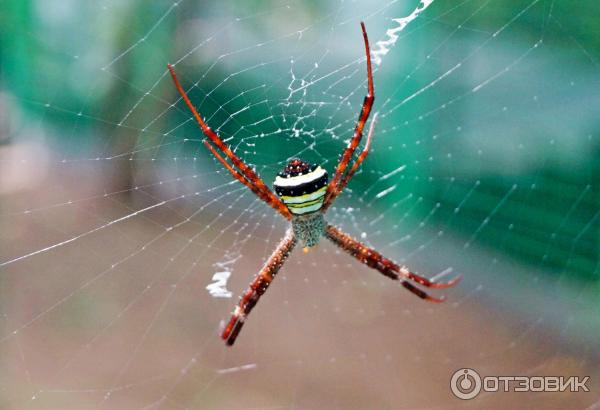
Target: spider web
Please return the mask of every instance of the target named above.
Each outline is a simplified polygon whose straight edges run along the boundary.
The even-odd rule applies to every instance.
[[[8,30],[30,41],[25,72],[5,65],[1,101],[3,145],[0,149],[0,360],[0,408],[265,408],[453,408],[465,403],[450,395],[449,380],[455,370],[468,366],[488,375],[591,375],[590,390],[600,389],[597,360],[600,211],[598,207],[598,47],[589,36],[593,6],[549,0],[339,2],[323,5],[310,2],[209,3],[187,0],[141,4],[133,1],[84,3],[57,1],[32,3],[28,32],[16,22],[7,22]],[[228,174],[201,144],[203,136],[173,88],[165,64],[174,63],[183,85],[209,125],[269,184],[290,157],[299,157],[322,165],[331,173],[352,133],[366,88],[366,69],[359,23],[364,19],[373,48],[377,122],[371,152],[326,219],[389,257],[426,276],[441,279],[461,272],[462,284],[444,292],[449,301],[440,305],[427,304],[325,242],[307,254],[295,251],[251,316],[234,347],[227,350],[217,335],[240,295],[285,233],[286,222]],[[597,398],[583,393],[494,393],[474,399],[487,408],[514,406],[556,407],[597,408]]]

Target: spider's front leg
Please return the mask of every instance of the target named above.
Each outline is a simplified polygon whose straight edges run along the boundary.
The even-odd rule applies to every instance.
[[[364,22],[360,22],[364,41],[367,65],[368,92],[364,99],[360,114],[355,128],[353,136],[348,146],[344,151],[337,166],[333,177],[329,183],[321,212],[325,212],[342,190],[360,163],[368,153],[368,147],[364,152],[356,167],[344,178],[347,167],[362,138],[363,129],[369,117],[375,99],[369,42]]]
[[[178,79],[173,66],[168,63],[168,69],[171,75],[176,88],[196,120],[205,135],[211,142],[205,140],[204,144],[235,178],[246,186],[261,199],[287,219],[291,219],[292,215],[289,210],[282,202],[266,185],[253,169],[241,160],[221,139],[218,134],[207,125],[200,114],[192,103]],[[218,151],[225,155],[233,164],[231,165],[220,155]]]
[[[297,242],[297,240],[293,233],[292,229],[288,229],[285,236],[256,277],[254,279],[246,292],[242,296],[238,305],[235,309],[230,320],[223,331],[222,337],[229,346],[233,345],[244,323],[246,317],[254,307],[262,295],[263,295],[293,249]]]
[[[419,275],[412,273],[405,267],[401,267],[389,259],[385,258],[379,253],[373,249],[368,247],[332,225],[327,225],[325,232],[326,237],[342,249],[370,267],[377,270],[384,275],[394,280],[401,280],[402,285],[408,290],[422,299],[433,302],[441,302],[445,300],[444,296],[440,298],[433,297],[406,280],[400,279],[402,278],[410,280],[429,288],[446,288],[451,287],[457,284],[462,277],[458,276],[448,282],[437,283]]]

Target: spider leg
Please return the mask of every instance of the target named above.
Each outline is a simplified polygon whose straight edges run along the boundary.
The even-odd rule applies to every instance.
[[[204,134],[233,164],[239,171],[236,175],[242,175],[249,184],[245,183],[234,174],[235,177],[247,186],[253,185],[255,189],[251,188],[254,193],[282,214],[287,219],[291,219],[291,214],[283,202],[271,191],[257,174],[235,154],[205,122],[192,103],[179,81],[172,65],[168,64],[167,66],[177,90],[198,123]],[[209,147],[213,155],[217,152],[213,147]],[[225,164],[224,160],[221,156],[217,156],[218,160]],[[227,165],[227,169],[231,171],[232,167]]]
[[[256,195],[270,206],[281,213],[286,219],[291,219],[292,215],[287,206],[280,201],[274,201],[272,197],[267,195],[262,191],[260,190],[245,177],[233,168],[216,150],[206,139],[202,142],[211,152],[236,179],[246,186]]]
[[[350,143],[343,153],[341,158],[337,166],[333,177],[328,186],[323,206],[323,210],[327,208],[335,198],[338,185],[350,161],[362,138],[363,129],[372,109],[374,98],[374,91],[369,43],[364,22],[361,22],[361,26],[364,40],[367,64],[368,94],[365,96],[360,114]]]
[[[328,207],[343,190],[346,186],[368,154],[369,152],[374,127],[376,123],[377,117],[377,112],[373,118],[371,122],[365,145],[362,151],[353,164],[351,168],[340,182],[337,187],[335,187],[331,197],[330,201],[321,208],[324,212]]]
[[[229,346],[233,345],[244,323],[247,316],[267,289],[277,273],[282,266],[297,242],[292,230],[290,228],[281,242],[252,282],[247,290],[242,296],[238,305],[233,312],[232,316],[228,323],[224,329],[221,336]]]
[[[383,257],[380,253],[356,240],[332,225],[327,225],[325,232],[326,237],[339,247],[354,257],[368,266],[377,270],[384,275],[394,280],[401,280],[402,286],[419,297],[428,301],[435,302],[441,302],[445,300],[445,297],[438,298],[431,296],[408,281],[410,280],[428,288],[448,288],[457,284],[460,280],[462,276],[458,276],[447,282],[439,283],[433,282],[422,276],[412,273],[405,267],[401,267],[389,259]]]

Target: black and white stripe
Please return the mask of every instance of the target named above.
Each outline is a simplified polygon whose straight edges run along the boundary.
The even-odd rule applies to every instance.
[[[306,162],[298,160],[292,160],[284,170],[276,178],[274,184],[275,191],[293,214],[299,215],[317,211],[321,208],[323,202],[328,180],[327,173],[321,166],[311,166]]]

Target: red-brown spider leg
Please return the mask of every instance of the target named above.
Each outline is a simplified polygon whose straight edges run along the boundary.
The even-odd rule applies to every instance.
[[[333,199],[337,187],[346,169],[348,164],[360,142],[362,137],[362,132],[365,124],[370,114],[374,100],[374,91],[369,43],[364,22],[361,22],[361,26],[364,40],[367,64],[368,92],[364,99],[360,115],[353,136],[349,145],[343,153],[334,175],[328,186],[324,202],[323,209],[327,209]]]
[[[389,260],[373,249],[366,246],[335,227],[331,225],[327,225],[325,232],[326,237],[342,249],[370,267],[377,270],[384,275],[394,280],[401,280],[404,287],[421,298],[433,302],[442,302],[445,298],[436,298],[430,295],[401,278],[409,279],[423,286],[430,288],[446,288],[451,287],[457,284],[461,277],[459,276],[446,283],[435,283],[424,277],[415,274]]]
[[[211,152],[235,178],[246,186],[256,195],[270,206],[282,214],[288,220],[292,218],[292,215],[288,208],[280,201],[274,202],[271,197],[266,195],[263,191],[261,191],[241,174],[232,167],[216,150],[208,141],[204,140],[203,143]]]
[[[297,242],[292,230],[290,228],[285,236],[264,266],[252,282],[247,290],[243,295],[238,305],[235,309],[230,320],[224,329],[221,336],[229,346],[233,345],[242,327],[247,316],[267,289],[275,276],[284,263]]]
[[[372,136],[376,122],[377,118],[377,112],[373,118],[371,122],[365,145],[361,153],[353,164],[351,168],[344,177],[335,189],[331,196],[331,199],[329,203],[323,205],[322,210],[326,211],[327,208],[343,190],[368,154],[369,152]]]
[[[204,121],[194,106],[181,85],[178,79],[173,66],[169,63],[167,66],[176,88],[206,136],[216,146],[225,154],[240,171],[257,189],[263,192],[265,196],[269,196],[274,204],[280,202],[282,206],[285,206],[277,196],[271,191],[257,174],[236,155]]]

